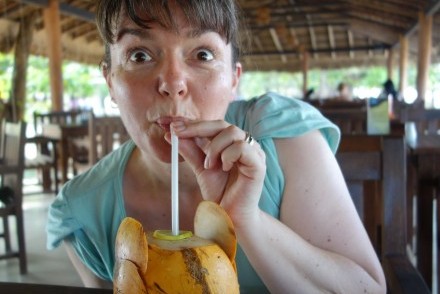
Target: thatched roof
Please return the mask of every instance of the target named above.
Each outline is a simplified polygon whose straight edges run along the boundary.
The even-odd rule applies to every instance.
[[[278,70],[297,71],[301,69],[303,52],[309,52],[309,67],[331,68],[358,65],[380,64],[385,65],[390,51],[396,51],[398,56],[399,39],[403,36],[408,36],[410,43],[410,59],[418,55],[418,22],[420,13],[433,16],[432,60],[440,63],[440,0],[335,0],[331,1],[315,0],[240,0],[248,28],[252,37],[252,50],[242,59],[246,70]],[[98,64],[103,54],[102,43],[94,23],[95,0],[60,0],[60,4],[63,58],[81,62]],[[19,23],[28,17],[35,17],[35,30],[31,52],[38,55],[46,55],[47,43],[44,29],[46,25],[43,20],[43,10],[48,4],[48,0],[0,0],[0,51],[9,52],[15,44]]]

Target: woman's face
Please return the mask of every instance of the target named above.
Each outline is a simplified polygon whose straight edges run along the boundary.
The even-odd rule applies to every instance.
[[[124,124],[135,142],[144,152],[154,152],[161,160],[169,161],[170,146],[164,139],[165,132],[169,130],[169,123],[175,120],[212,120],[223,119],[228,105],[234,98],[241,70],[241,64],[233,65],[231,47],[219,34],[211,31],[200,32],[192,29],[185,20],[180,9],[171,9],[178,27],[178,32],[165,29],[153,23],[150,29],[140,28],[127,17],[123,17],[117,29],[115,42],[110,46],[111,68],[104,71],[111,96],[118,105]]]

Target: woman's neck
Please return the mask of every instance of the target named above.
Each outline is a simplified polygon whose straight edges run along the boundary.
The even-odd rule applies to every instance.
[[[138,219],[142,224],[145,230],[152,230],[171,227],[171,164],[158,161],[156,158],[149,158],[149,156],[143,156],[138,148],[135,148],[130,158],[124,174],[124,188],[123,188],[125,208],[127,215]],[[202,200],[201,193],[193,172],[186,163],[179,163],[179,189],[180,223],[182,229],[189,230],[193,230],[193,222],[195,211],[199,202]]]
[[[161,191],[170,195],[171,191],[171,164],[160,161],[156,157],[141,152],[139,148],[135,148],[131,157],[128,163],[127,170],[129,174],[130,182],[141,190],[144,191]],[[186,162],[180,162],[178,166],[179,168],[179,192],[184,193],[194,193],[199,194],[196,192],[199,188],[194,173]]]

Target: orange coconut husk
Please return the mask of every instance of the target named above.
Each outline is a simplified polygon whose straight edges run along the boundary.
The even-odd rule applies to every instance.
[[[144,234],[141,223],[132,218],[126,218],[121,224],[117,234],[115,251],[116,261],[114,279],[114,293],[239,293],[239,287],[235,268],[236,239],[233,225],[227,214],[218,204],[208,201],[203,201],[198,207],[195,218],[195,235],[187,238],[172,240],[167,240],[155,237],[153,233]]]

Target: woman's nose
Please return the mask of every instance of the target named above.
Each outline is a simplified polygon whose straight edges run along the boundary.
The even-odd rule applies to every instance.
[[[184,66],[177,61],[171,61],[163,63],[159,76],[159,86],[158,90],[162,96],[174,98],[183,97],[187,94],[187,86],[186,75],[184,70]]]

